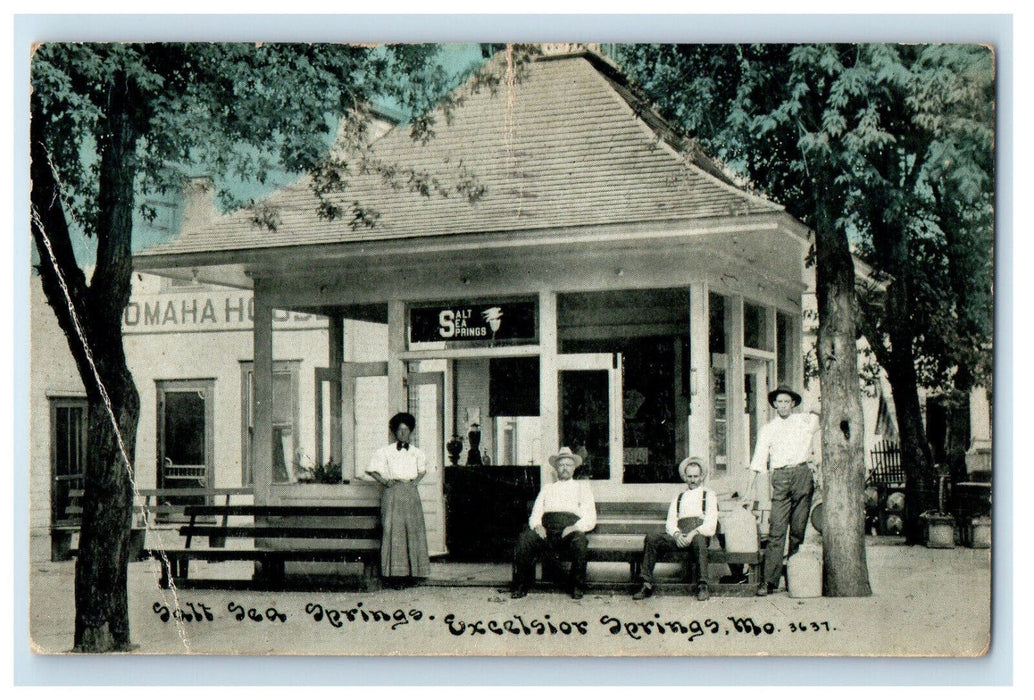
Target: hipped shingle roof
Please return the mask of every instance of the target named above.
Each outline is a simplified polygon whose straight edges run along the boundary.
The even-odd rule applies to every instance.
[[[252,213],[242,211],[218,219],[203,227],[186,230],[177,240],[148,252],[152,254],[191,253],[495,232],[522,232],[542,229],[748,216],[782,211],[782,207],[734,186],[687,144],[676,139],[663,122],[643,108],[597,57],[573,55],[557,59],[531,61],[518,81],[500,83],[495,90],[460,87],[463,100],[448,119],[439,113],[433,136],[425,145],[411,140],[409,127],[398,127],[370,146],[369,160],[396,168],[394,186],[376,172],[346,175],[347,190],[333,196],[345,214],[332,222],[319,217],[317,200],[307,177],[276,192],[266,202],[278,219],[275,232],[254,223]],[[408,172],[433,176],[448,193],[425,196],[410,190]],[[378,215],[373,227],[350,227],[352,203]],[[463,180],[484,193],[473,202],[455,189]]]

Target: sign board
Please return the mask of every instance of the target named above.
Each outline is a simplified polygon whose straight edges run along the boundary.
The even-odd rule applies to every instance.
[[[490,302],[475,304],[444,304],[410,308],[410,343],[436,342],[463,342],[478,341],[489,344],[502,341],[513,342],[534,342],[537,337],[536,308],[535,302]]]
[[[184,293],[134,294],[123,312],[123,331],[125,335],[224,331],[248,331],[252,329],[254,313],[254,299],[251,292],[235,290],[200,290]],[[273,309],[273,326],[279,330],[305,330],[327,328],[327,321],[325,317],[279,309]]]

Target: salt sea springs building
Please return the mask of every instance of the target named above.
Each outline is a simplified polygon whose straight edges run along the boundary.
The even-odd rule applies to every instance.
[[[481,189],[481,197],[421,195],[373,173],[353,175],[339,205],[347,211],[353,201],[376,213],[375,225],[352,227],[348,216],[324,220],[306,179],[275,192],[266,202],[278,215],[276,230],[256,225],[246,211],[224,216],[205,211],[202,188],[189,197],[178,238],[135,256],[134,292],[124,317],[125,345],[142,401],[136,458],[137,486],[154,489],[249,487],[255,504],[377,504],[379,487],[361,474],[373,451],[388,440],[388,416],[405,409],[417,417],[415,440],[429,455],[429,475],[420,483],[431,554],[505,561],[541,482],[554,478],[546,458],[564,444],[578,450],[598,501],[667,502],[680,488],[675,465],[688,454],[706,456],[713,487],[726,496],[745,490],[753,442],[770,413],[765,394],[779,383],[802,386],[803,308],[809,231],[781,207],[742,188],[634,97],[613,65],[592,52],[540,56],[494,90],[461,88],[464,98],[427,144],[414,143],[406,126],[392,130],[372,144],[372,159],[452,185],[467,177]],[[48,528],[81,474],[86,400],[63,340],[37,284],[32,289],[32,492],[33,560],[49,557]],[[866,405],[871,434],[887,404],[880,397]]]

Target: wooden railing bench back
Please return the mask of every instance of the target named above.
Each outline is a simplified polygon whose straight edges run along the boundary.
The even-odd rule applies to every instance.
[[[261,583],[272,586],[283,585],[285,562],[330,562],[363,564],[363,590],[375,589],[379,570],[381,535],[378,506],[305,506],[224,505],[220,506],[186,506],[184,511],[191,521],[179,528],[179,534],[186,538],[183,548],[149,549],[148,554],[162,563],[161,587],[170,587],[170,578],[182,581],[188,578],[190,561],[198,560],[210,562],[253,561],[261,564]]]

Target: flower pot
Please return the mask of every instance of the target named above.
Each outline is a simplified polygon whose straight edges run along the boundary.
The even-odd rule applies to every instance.
[[[990,548],[991,544],[991,518],[988,516],[976,516],[968,519],[963,530],[963,543],[967,546],[973,548]]]
[[[930,548],[954,548],[955,544],[954,535],[954,520],[952,516],[947,514],[932,513],[925,516],[926,526],[925,525],[926,536],[926,546]]]

